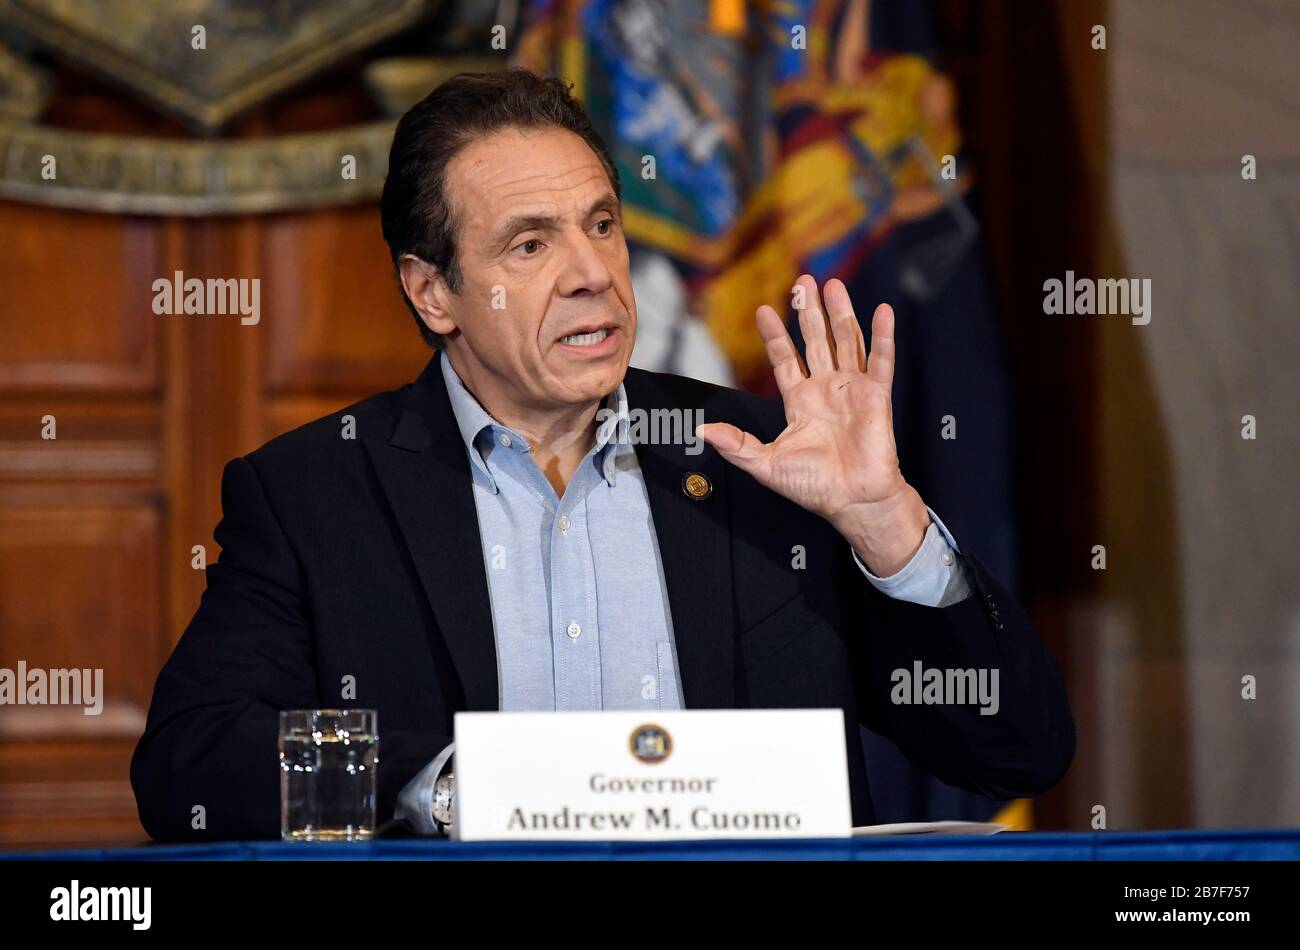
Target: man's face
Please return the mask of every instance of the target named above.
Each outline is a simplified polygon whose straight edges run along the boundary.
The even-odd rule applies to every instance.
[[[601,399],[621,383],[632,353],[636,322],[627,248],[621,225],[621,212],[602,163],[583,139],[565,129],[503,130],[469,144],[447,166],[446,189],[457,225],[457,253],[462,279],[459,293],[449,296],[447,310],[462,338],[448,343],[456,366],[490,411],[509,409],[530,411],[578,407]]]

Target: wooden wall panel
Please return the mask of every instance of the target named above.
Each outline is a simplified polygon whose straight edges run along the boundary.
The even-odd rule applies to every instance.
[[[94,400],[82,396],[32,394],[8,397],[0,406],[0,480],[97,479],[123,479],[155,485],[161,476],[161,418],[156,404]],[[42,438],[44,416],[54,416],[57,439],[49,440]]]
[[[263,295],[267,341],[264,368],[266,386],[271,393],[372,392],[393,387],[395,378],[405,382],[415,377],[431,355],[402,299],[380,234],[379,217],[374,206],[275,217],[264,224]]]
[[[5,203],[0,211],[3,222],[4,253],[0,255],[0,282],[4,319],[0,319],[0,389],[57,389],[64,391],[91,388],[130,392],[156,392],[159,387],[157,320],[151,309],[153,280],[162,275],[159,224],[145,219],[87,214]]]
[[[129,782],[129,758],[143,726],[156,674],[170,642],[164,623],[169,585],[162,566],[168,548],[169,502],[184,494],[184,470],[168,461],[184,454],[168,436],[169,348],[184,325],[152,312],[154,279],[170,276],[179,258],[169,251],[170,222],[0,203],[0,231],[6,238],[0,261],[0,591],[0,667],[16,671],[20,660],[30,669],[103,669],[102,713],[87,717],[81,707],[49,704],[0,707],[0,847],[142,840]],[[43,416],[54,416],[57,438],[42,438]]]
[[[414,378],[430,356],[396,290],[374,205],[278,215],[190,219],[96,214],[0,202],[0,537],[0,667],[104,668],[108,703],[99,717],[60,707],[0,707],[0,848],[143,840],[129,781],[129,764],[158,672],[192,616],[207,581],[191,564],[193,546],[203,544],[210,564],[220,553],[212,533],[220,518],[220,485],[225,464],[286,430]],[[187,137],[185,130],[88,77],[62,71],[45,122],[85,131]],[[237,315],[155,315],[153,282],[180,271],[185,278],[260,279],[260,323],[245,326]],[[360,84],[341,81],[316,92],[315,128],[370,117]],[[243,116],[225,137],[266,136],[301,130],[284,102]],[[50,413],[57,419],[57,440],[41,439],[41,418]]]
[[[135,738],[96,737],[92,738],[0,743],[0,848],[64,847],[100,843],[134,843],[148,840],[137,819],[133,794],[123,763],[129,761]]]
[[[114,505],[71,498],[65,492],[45,491],[43,501],[34,495],[0,495],[0,629],[4,630],[5,666],[13,670],[21,659],[29,669],[103,669],[103,715],[86,716],[81,708],[50,705],[9,707],[0,718],[0,738],[7,740],[66,735],[113,733],[131,735],[142,727],[154,679],[153,665],[140,659],[158,656],[161,643],[158,552],[162,522],[157,508],[144,497]]]
[[[135,811],[128,772],[130,754],[143,727],[163,640],[158,554],[162,528],[162,514],[153,493],[94,485],[7,487],[0,494],[0,661],[14,671],[21,659],[29,669],[102,669],[101,713],[87,716],[81,707],[69,705],[6,706],[0,716],[0,847],[135,841],[145,837]]]

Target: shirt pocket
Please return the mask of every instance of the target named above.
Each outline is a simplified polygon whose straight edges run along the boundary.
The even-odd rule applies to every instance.
[[[657,645],[657,694],[660,710],[673,710],[682,708],[678,692],[675,666],[673,658],[673,648],[671,642],[661,640]]]

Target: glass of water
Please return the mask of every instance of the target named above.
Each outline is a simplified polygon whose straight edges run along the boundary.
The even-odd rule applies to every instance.
[[[374,834],[379,741],[376,710],[289,710],[280,712],[279,753],[281,772],[281,834],[284,841],[348,841],[369,839]]]

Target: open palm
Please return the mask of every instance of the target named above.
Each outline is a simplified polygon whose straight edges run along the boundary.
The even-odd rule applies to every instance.
[[[730,461],[768,488],[824,518],[849,535],[848,525],[881,525],[906,516],[915,527],[919,498],[901,475],[893,431],[891,391],[894,367],[894,313],[887,304],[881,304],[872,316],[870,356],[866,355],[863,336],[844,283],[834,279],[825,285],[824,309],[814,278],[804,274],[795,284],[799,323],[806,346],[806,370],[780,315],[770,306],[759,307],[755,318],[784,403],[787,428],[770,444],[725,422],[700,426],[698,434]]]

